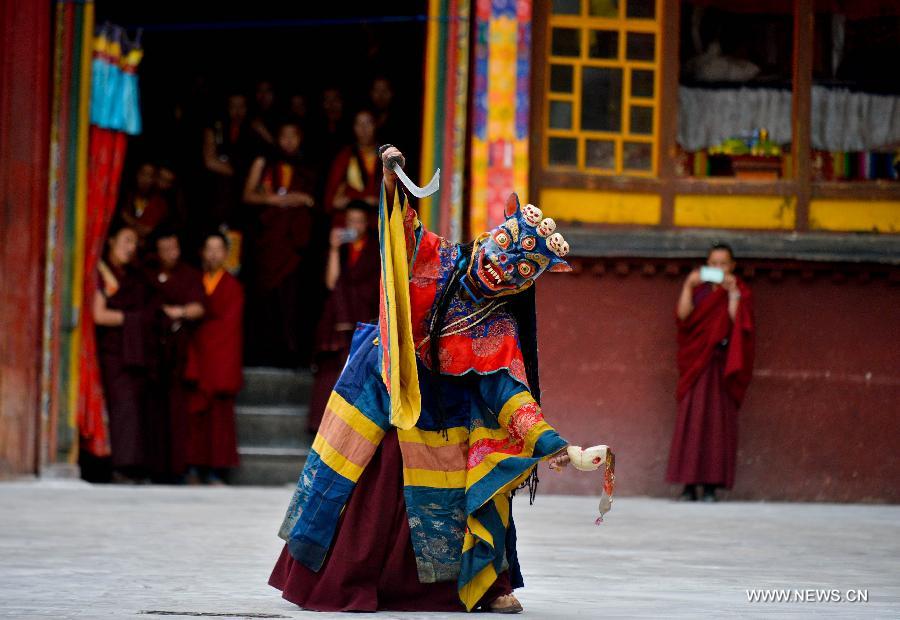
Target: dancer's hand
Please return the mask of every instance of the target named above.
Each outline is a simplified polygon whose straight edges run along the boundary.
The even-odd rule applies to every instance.
[[[401,168],[405,166],[405,158],[397,147],[390,145],[381,153],[384,177],[396,181],[396,175],[393,170],[393,163],[391,160],[399,157]]]
[[[548,461],[549,468],[554,471],[560,471],[567,466],[570,461],[566,447],[551,457]]]
[[[391,160],[395,158],[399,158],[401,167],[405,166],[405,159],[399,149],[391,145],[386,145],[387,148],[382,147],[381,155],[383,166],[383,178],[387,197],[390,205],[392,202],[397,180],[397,176],[393,169]]]

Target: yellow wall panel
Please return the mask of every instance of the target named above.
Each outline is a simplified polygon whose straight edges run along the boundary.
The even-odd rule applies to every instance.
[[[810,206],[810,228],[814,230],[874,232],[900,233],[900,201],[870,201],[828,200],[812,200]]]
[[[770,196],[731,196],[684,195],[675,197],[674,214],[675,226],[692,227],[761,229],[794,229],[796,220],[796,200],[792,197]]]
[[[561,221],[574,221],[590,223],[657,225],[660,221],[661,199],[658,194],[643,194],[561,189],[543,189],[540,194],[540,201],[537,206],[541,208],[545,215]]]

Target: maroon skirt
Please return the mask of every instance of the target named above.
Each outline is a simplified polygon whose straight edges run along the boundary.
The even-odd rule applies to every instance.
[[[678,404],[678,410],[670,453],[666,479],[669,483],[717,485],[731,490],[734,482],[737,446],[738,406],[727,390],[724,379],[724,372],[726,352],[717,348],[708,365],[698,377],[694,385]]]
[[[325,611],[466,611],[457,594],[457,582],[419,583],[403,495],[402,460],[396,430],[391,430],[387,434],[357,484],[339,521],[333,544],[320,571],[314,572],[294,560],[285,545],[269,579],[269,584],[282,591],[282,597],[308,610]],[[512,591],[508,573],[504,570],[479,603],[486,604]]]

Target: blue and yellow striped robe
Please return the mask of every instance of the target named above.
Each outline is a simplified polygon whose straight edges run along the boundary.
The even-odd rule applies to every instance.
[[[421,409],[413,426],[391,425],[392,404],[383,374],[385,355],[383,339],[376,325],[360,325],[354,336],[350,356],[329,400],[323,420],[279,533],[287,542],[292,558],[314,571],[321,569],[334,537],[338,519],[354,487],[386,432],[396,426],[403,460],[404,495],[419,579],[423,583],[457,580],[461,601],[470,611],[507,566],[506,533],[510,517],[510,493],[525,480],[540,459],[553,455],[567,444],[545,421],[514,360],[485,369],[483,359],[494,359],[483,349],[494,347],[515,329],[515,321],[501,306],[460,334],[473,344],[466,353],[457,342],[452,352],[456,368],[467,367],[472,370],[441,378],[440,393],[447,434],[436,424],[437,398],[431,372],[420,357],[415,358]],[[458,247],[425,231],[403,203],[410,283],[415,289],[410,317],[418,351],[425,352],[423,324],[429,325],[435,299],[446,284],[458,258]],[[451,303],[447,322],[477,313],[478,305],[462,296]],[[467,366],[461,355],[482,356]],[[423,308],[423,290],[430,296],[431,307]]]

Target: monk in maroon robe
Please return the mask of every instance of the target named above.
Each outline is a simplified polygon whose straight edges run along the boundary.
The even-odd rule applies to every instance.
[[[735,263],[731,247],[718,243],[709,252],[706,269],[692,271],[685,281],[677,306],[679,381],[677,387],[678,411],[666,478],[668,482],[685,484],[682,500],[697,500],[698,487],[703,486],[703,501],[715,501],[715,488],[733,488],[737,443],[737,414],[751,378],[754,353],[754,322],[750,289],[733,274]]]
[[[377,153],[376,136],[376,124],[374,114],[367,110],[360,110],[354,117],[353,130],[355,138],[355,144],[346,147],[339,152],[331,166],[325,193],[325,207],[332,215],[334,224],[343,225],[343,211],[351,201],[362,200],[373,206],[377,205],[382,179],[382,167]]]
[[[352,132],[345,111],[344,96],[340,89],[332,84],[323,88],[317,117],[310,126],[312,133],[311,138],[316,147],[317,156],[328,169],[339,151],[353,140]]]
[[[137,482],[147,475],[147,455],[146,436],[148,412],[147,407],[147,389],[148,371],[153,363],[152,329],[157,308],[152,291],[141,271],[131,265],[137,250],[138,237],[134,229],[119,222],[112,227],[105,258],[98,265],[98,288],[92,301],[92,315],[96,326],[97,350],[110,433],[112,477],[115,482]],[[88,468],[100,467],[98,464],[90,464]]]
[[[239,464],[235,418],[235,399],[243,384],[242,365],[242,330],[244,297],[241,284],[223,268],[228,252],[227,240],[220,232],[207,236],[202,250],[204,270],[205,314],[189,343],[186,378],[189,383],[187,460],[192,470],[188,482],[196,482],[195,477],[212,484],[220,484],[225,471]]]
[[[250,319],[248,323],[249,344],[253,347],[249,352],[251,363],[274,366],[291,367],[309,364],[312,346],[312,326],[320,308],[322,296],[313,274],[318,273],[314,237],[319,218],[315,198],[315,172],[301,157],[302,130],[295,122],[282,124],[277,134],[279,155],[271,158],[257,158],[249,171],[244,192],[244,201],[256,210],[257,220],[256,230],[252,240],[252,289]]]
[[[171,229],[159,232],[155,241],[156,253],[147,263],[146,270],[149,282],[156,290],[161,309],[156,333],[157,367],[150,396],[151,415],[148,422],[149,464],[154,479],[164,482],[178,481],[185,475],[187,468],[186,454],[187,444],[187,393],[185,383],[185,372],[189,340],[204,312],[205,295],[200,271],[182,261],[179,238]]]
[[[125,193],[119,208],[119,217],[138,234],[138,249],[143,252],[149,239],[157,227],[161,225],[173,213],[165,194],[158,189],[158,168],[154,163],[146,162],[138,166],[132,187]]]
[[[345,226],[333,228],[330,235],[330,247],[325,277],[326,287],[331,290],[316,332],[315,377],[310,405],[308,427],[311,433],[316,432],[323,416],[327,401],[349,354],[352,337],[358,322],[376,322],[379,311],[380,257],[378,241],[370,225],[373,209],[366,202],[356,201],[347,205]]]
[[[247,98],[242,94],[232,93],[227,98],[226,111],[222,118],[214,121],[203,131],[203,163],[207,172],[206,181],[207,206],[201,218],[204,231],[224,225],[244,231],[245,223],[239,208],[247,172],[253,158],[254,139],[248,116]]]

